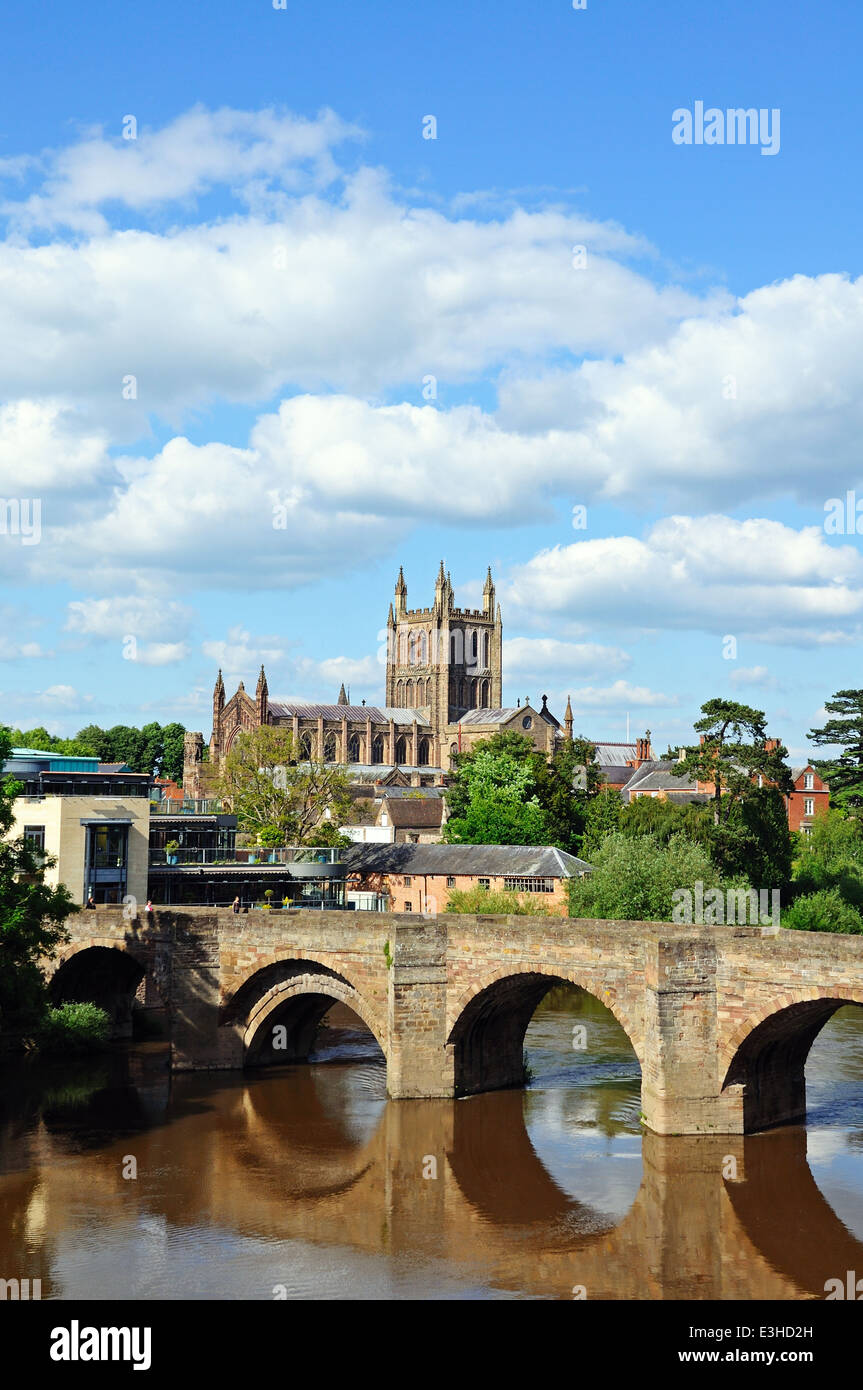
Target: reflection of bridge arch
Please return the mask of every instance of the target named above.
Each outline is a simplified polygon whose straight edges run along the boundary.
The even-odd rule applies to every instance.
[[[585,972],[537,968],[532,965],[511,965],[496,970],[483,977],[461,995],[448,1022],[448,1044],[453,1048],[456,1095],[460,1095],[524,1085],[523,1045],[527,1028],[540,1002],[555,985],[572,985],[589,994],[612,1013],[626,1034],[641,1068],[639,1030],[615,993],[588,979]]]
[[[812,1045],[819,1032],[838,1009],[849,1004],[863,1004],[863,990],[850,987],[846,990],[808,988],[781,995],[772,1004],[753,1013],[735,1029],[720,1055],[720,1074],[723,1091],[735,1086],[743,1086],[743,1129],[747,1134],[779,1124],[805,1120],[806,1115],[805,1064]]]
[[[68,1002],[92,1002],[107,1012],[112,1021],[114,1034],[124,1035],[131,1032],[133,1000],[145,976],[145,966],[135,955],[118,946],[106,946],[103,941],[84,940],[74,944],[65,951],[47,986],[52,1005]]]
[[[803,1128],[793,1127],[746,1139],[744,1149],[745,1181],[725,1183],[725,1189],[743,1233],[770,1266],[801,1289],[823,1298],[827,1279],[839,1277],[844,1281],[848,1269],[863,1273],[863,1243],[848,1230],[820,1189],[807,1161],[807,1134]]]
[[[223,1009],[223,1021],[232,1025],[242,1038],[243,1065],[255,1065],[305,1060],[310,1052],[320,1022],[335,1002],[341,1002],[351,1009],[371,1032],[385,1057],[386,1026],[356,987],[342,974],[320,960],[289,958],[274,960],[254,971],[243,980]],[[274,1029],[284,1029],[277,1048],[273,1047]]]

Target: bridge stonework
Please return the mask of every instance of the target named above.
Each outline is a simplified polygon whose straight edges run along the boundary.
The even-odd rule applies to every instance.
[[[53,997],[112,1000],[119,1033],[126,1032],[134,998],[141,1005],[164,1009],[174,1069],[220,1069],[305,1059],[320,1021],[335,1000],[350,1006],[375,1036],[387,1060],[388,1092],[393,1099],[431,1099],[518,1086],[524,1082],[523,1040],[535,1008],[555,982],[579,985],[609,1008],[627,1034],[641,1068],[643,1122],[655,1134],[741,1134],[800,1119],[805,1115],[804,1060],[822,1024],[844,1003],[863,1003],[863,942],[851,937],[744,926],[718,927],[521,917],[403,915],[309,911],[236,914],[213,909],[160,910],[128,920],[119,908],[78,913],[69,943],[51,964]],[[100,985],[87,993],[88,968]]]

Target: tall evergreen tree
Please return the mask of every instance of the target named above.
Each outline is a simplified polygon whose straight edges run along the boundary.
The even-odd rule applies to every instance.
[[[832,699],[825,702],[825,710],[831,716],[823,726],[809,731],[809,739],[818,746],[837,746],[842,750],[837,757],[818,761],[815,765],[830,788],[832,802],[854,808],[863,807],[863,690],[848,689],[837,692]]]

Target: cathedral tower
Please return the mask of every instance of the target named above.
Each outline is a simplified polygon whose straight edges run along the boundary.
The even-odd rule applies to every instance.
[[[433,604],[428,608],[407,609],[407,589],[401,568],[395,590],[395,606],[391,605],[387,624],[388,639],[386,689],[386,705],[402,709],[420,708],[429,718],[436,738],[443,739],[446,726],[453,723],[467,710],[500,708],[502,701],[502,624],[490,567],[484,584],[482,610],[455,607],[452,580],[441,562],[435,583]]]

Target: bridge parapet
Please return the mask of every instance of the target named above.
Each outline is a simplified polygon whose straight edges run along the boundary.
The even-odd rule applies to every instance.
[[[163,1002],[169,1021],[173,1066],[178,1069],[223,1069],[306,1057],[319,1021],[335,999],[349,1005],[375,1034],[387,1060],[389,1093],[396,1099],[443,1097],[523,1084],[523,1033],[539,1001],[556,982],[577,984],[609,1008],[626,1032],[642,1069],[642,1110],[647,1127],[660,1134],[739,1133],[798,1118],[806,1107],[803,1068],[811,1041],[835,1009],[848,1002],[863,1003],[863,941],[853,938],[744,925],[715,926],[519,916],[387,914],[308,910],[161,909],[129,919],[121,908],[77,913],[71,924],[72,938],[52,965],[58,998],[73,966],[79,991],[89,953],[98,952],[104,979],[106,953],[136,962],[137,1000]],[[280,1054],[273,1040],[279,1028],[285,1040]]]

